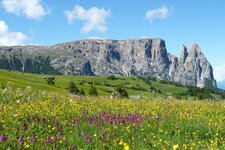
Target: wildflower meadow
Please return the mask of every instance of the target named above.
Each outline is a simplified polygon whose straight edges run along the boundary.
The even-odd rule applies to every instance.
[[[176,150],[181,149],[225,149],[225,103],[222,101],[217,101],[171,100],[163,99],[147,100],[141,99],[137,100],[125,99],[111,99],[107,97],[78,97],[66,94],[60,94],[53,92],[33,90],[29,86],[25,89],[14,89],[7,87],[0,90],[0,149],[14,150],[15,149],[60,149],[70,150],[109,149],[113,150],[117,149],[126,150],[172,149]]]

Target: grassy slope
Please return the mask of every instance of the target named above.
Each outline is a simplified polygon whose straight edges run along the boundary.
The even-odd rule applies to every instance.
[[[12,82],[12,87],[16,87],[24,88],[28,86],[32,86],[32,88],[36,89],[40,89],[53,91],[57,91],[62,93],[66,93],[67,92],[66,88],[69,82],[73,81],[74,82],[78,85],[78,88],[83,88],[86,94],[88,91],[90,87],[90,85],[80,85],[78,84],[82,81],[91,82],[106,83],[117,86],[123,84],[127,86],[128,87],[135,87],[139,86],[143,88],[149,89],[149,85],[148,85],[143,81],[137,78],[131,77],[119,77],[119,79],[112,81],[114,80],[108,80],[107,77],[99,76],[89,77],[91,76],[56,76],[55,86],[51,86],[47,85],[45,80],[44,78],[46,75],[24,73],[4,70],[0,70],[0,83],[7,83],[8,81]],[[174,86],[175,85],[164,84],[158,83],[160,82],[155,82],[151,81],[152,85],[157,88],[161,90],[163,94],[166,94],[173,93],[171,94],[183,92],[187,90],[186,88]],[[153,97],[162,96],[160,95],[149,92],[127,89],[129,95],[139,95],[143,97]],[[109,95],[113,91],[114,87],[100,86],[96,85],[97,88],[100,95]]]

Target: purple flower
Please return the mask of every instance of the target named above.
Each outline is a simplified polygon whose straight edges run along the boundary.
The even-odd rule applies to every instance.
[[[59,122],[56,118],[55,123],[56,128],[59,128]]]
[[[88,124],[90,125],[92,122],[92,120],[89,116],[88,118]]]
[[[45,143],[49,144],[50,142],[51,144],[51,138],[52,137],[48,136],[45,141]]]
[[[85,116],[83,115],[88,115],[88,110],[83,110],[82,115]]]
[[[83,129],[82,134],[84,137],[84,141],[91,143],[93,139],[87,135],[87,134]]]
[[[25,131],[25,129],[26,131],[28,127],[27,126],[25,122],[21,127],[21,129]]]
[[[87,135],[85,135],[84,140],[87,142],[91,143],[92,142],[92,138]]]
[[[103,123],[99,122],[95,125],[97,126],[101,126],[102,124]]]
[[[75,125],[78,125],[79,122],[78,121],[75,117],[72,122],[74,126]]]
[[[62,129],[61,128],[59,133],[61,136],[65,134],[64,133]]]
[[[160,114],[157,114],[156,119],[161,120],[162,119]]]
[[[23,138],[19,138],[18,140],[19,148],[23,148],[22,147],[24,143],[24,142]]]
[[[53,138],[55,139],[53,140],[58,140],[58,136],[56,135],[55,134]]]
[[[140,124],[136,124],[136,129],[139,129],[140,128]]]
[[[67,145],[69,143],[67,141],[63,141],[63,145]]]
[[[110,119],[108,115],[104,116],[105,121],[106,120],[109,120]]]
[[[70,149],[73,150],[77,150],[75,146],[74,146]]]
[[[106,115],[106,112],[103,110],[101,114],[104,116]]]
[[[46,117],[42,118],[42,123],[45,124],[46,124],[46,118],[44,118]]]
[[[28,115],[27,119],[27,123],[28,121],[30,124],[31,120],[31,119]]]
[[[3,133],[0,138],[0,142],[4,142],[8,139],[6,134],[4,133]]]
[[[130,122],[133,123],[136,121],[136,117],[132,115],[131,117],[130,115]]]
[[[125,118],[122,117],[119,119],[120,123],[124,124],[126,122]]]
[[[114,122],[114,120],[112,119],[110,119],[110,124],[113,124]]]
[[[33,135],[30,140],[30,143],[32,143],[36,142],[37,138],[37,136]]]
[[[83,134],[84,136],[88,134],[83,130],[82,132],[82,136]]]

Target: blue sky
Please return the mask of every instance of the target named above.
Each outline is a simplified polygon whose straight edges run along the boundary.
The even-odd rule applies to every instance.
[[[51,45],[68,41],[72,41],[92,37],[96,37],[114,39],[133,39],[145,36],[153,38],[161,38],[166,40],[167,48],[168,52],[179,56],[181,45],[184,44],[189,48],[192,42],[197,42],[208,59],[215,69],[215,75],[217,80],[221,81],[225,80],[225,30],[225,0],[147,0],[60,0],[0,0],[0,45],[36,44],[45,45]]]

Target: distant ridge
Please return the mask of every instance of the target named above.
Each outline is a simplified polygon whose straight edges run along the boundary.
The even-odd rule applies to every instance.
[[[143,38],[132,40],[119,40],[101,39],[91,38],[77,41],[59,44],[52,46],[24,46],[4,47],[0,47],[0,68],[32,73],[43,73],[67,75],[104,76],[110,75],[129,76],[149,76],[179,83],[186,85],[192,85],[200,87],[217,87],[215,79],[214,81],[213,69],[197,44],[192,44],[191,48],[188,51],[185,45],[182,46],[181,53],[179,58],[171,54],[167,53],[166,45],[164,40],[157,38],[158,39]]]

